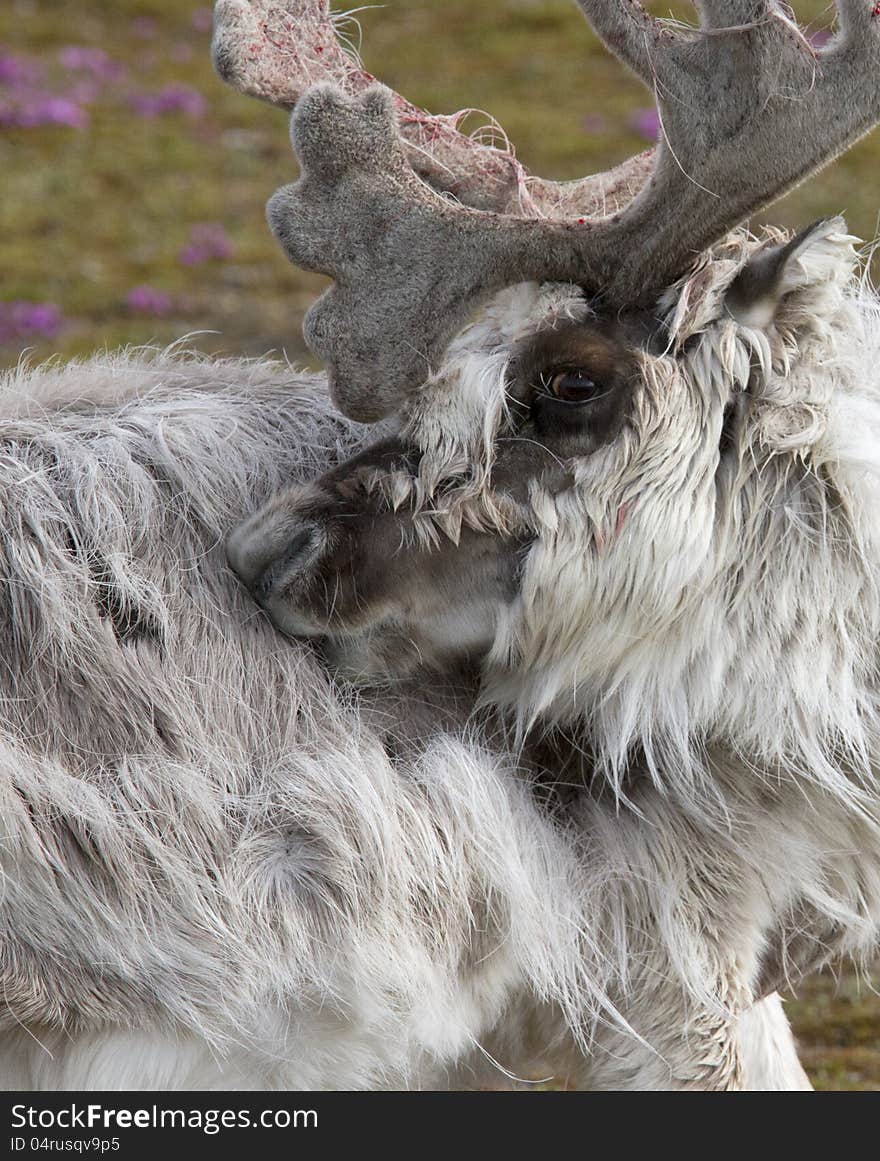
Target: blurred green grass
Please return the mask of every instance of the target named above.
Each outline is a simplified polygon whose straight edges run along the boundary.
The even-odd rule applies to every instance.
[[[880,998],[873,989],[880,980],[880,974],[875,970],[870,978],[857,979],[854,973],[848,970],[836,975],[824,973],[808,979],[798,986],[797,999],[789,999],[786,1007],[798,1039],[801,1060],[816,1088],[822,1090],[880,1090]]]
[[[58,60],[65,45],[98,47],[126,68],[126,77],[104,87],[86,107],[91,118],[87,130],[48,125],[0,130],[0,300],[57,303],[66,322],[54,340],[0,342],[0,365],[12,365],[26,346],[36,357],[84,354],[96,347],[171,341],[200,330],[193,343],[204,350],[251,354],[285,350],[293,360],[306,360],[299,333],[302,314],[324,281],[288,266],[263,223],[263,204],[275,188],[296,176],[284,113],[239,96],[220,83],[210,68],[205,3],[194,0],[5,0],[0,11],[0,47],[40,65],[45,87],[63,94],[79,79]],[[383,8],[360,12],[365,66],[418,104],[442,113],[465,106],[487,109],[504,125],[527,167],[548,177],[569,178],[606,168],[647,145],[634,127],[634,115],[652,105],[649,96],[598,44],[570,0],[499,0],[482,7],[465,0],[389,0]],[[828,975],[807,982],[789,1007],[816,1087],[880,1089],[880,1000],[845,974],[838,988]],[[768,212],[768,219],[795,226],[834,212],[845,212],[852,231],[868,240],[877,233],[879,132]],[[189,85],[204,96],[208,108],[200,118],[178,113],[147,119],[136,116],[128,102],[134,93],[153,93],[174,82]],[[233,257],[187,266],[179,258],[195,226],[220,222],[234,245]],[[125,304],[128,293],[143,284],[170,296],[173,308],[163,317],[144,317]],[[830,24],[830,10],[813,0],[798,6],[799,17],[817,29]]]

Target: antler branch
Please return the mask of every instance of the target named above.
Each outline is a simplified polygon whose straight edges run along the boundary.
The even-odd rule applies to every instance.
[[[657,80],[657,62],[665,45],[677,40],[679,35],[672,26],[652,16],[635,0],[618,0],[613,5],[595,0],[576,0],[590,24],[609,50],[626,65],[653,91]]]

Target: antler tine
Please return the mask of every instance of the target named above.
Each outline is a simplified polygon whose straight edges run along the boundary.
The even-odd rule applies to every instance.
[[[880,121],[880,11],[875,0],[840,0],[842,33],[817,54],[789,15],[770,0],[700,0],[701,28],[680,32],[639,14],[632,0],[578,0],[609,45],[646,80],[653,77],[663,130],[649,181],[623,210],[608,217],[554,221],[475,211],[440,196],[412,173],[395,132],[394,100],[387,91],[357,99],[324,87],[305,96],[294,115],[291,131],[304,168],[301,182],[278,193],[270,204],[271,225],[294,262],[332,274],[337,284],[309,312],[306,329],[313,350],[327,361],[338,404],[354,418],[375,419],[394,410],[422,384],[474,307],[492,291],[519,280],[566,280],[581,283],[616,308],[648,305],[708,247],[755,210],[770,203],[837,155]],[[335,158],[330,176],[326,159]]]
[[[869,36],[876,27],[877,16],[876,5],[865,5],[856,0],[837,0],[836,5],[841,32],[844,42],[848,45],[857,47],[861,33]]]
[[[360,70],[354,56],[346,51],[338,38],[326,0],[215,0],[212,48],[214,64],[220,77],[239,91],[283,108],[292,109],[308,85],[320,81],[331,80],[350,91],[368,86],[375,79]]]
[[[842,86],[848,84],[872,85],[873,101],[871,105],[871,114],[876,109],[880,100],[880,77],[877,66],[880,47],[880,6],[876,0],[837,0],[837,15],[841,30],[837,43],[830,44],[824,54],[824,59],[835,64],[839,71],[831,79],[831,85]],[[874,66],[870,77],[861,77],[859,71],[868,61]],[[863,100],[858,101],[860,107],[866,107],[865,95],[871,89],[859,88],[856,94],[861,93]]]
[[[671,23],[656,18],[646,11],[637,0],[619,0],[611,5],[600,0],[576,0],[584,15],[606,47],[636,74],[651,90],[655,88],[659,68],[668,46],[681,40],[680,34]]]

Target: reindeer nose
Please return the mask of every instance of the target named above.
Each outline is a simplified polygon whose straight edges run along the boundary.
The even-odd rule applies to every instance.
[[[288,526],[284,541],[280,543],[277,537],[267,536],[265,529],[253,528],[247,522],[232,533],[226,545],[227,562],[258,603],[265,604],[273,593],[295,581],[318,557],[321,538],[318,526],[305,522],[292,529]]]

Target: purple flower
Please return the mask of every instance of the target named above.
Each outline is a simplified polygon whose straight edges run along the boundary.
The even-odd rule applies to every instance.
[[[193,118],[199,118],[206,112],[207,102],[201,93],[187,85],[173,83],[154,93],[136,93],[129,97],[129,105],[137,115],[147,119],[178,112]]]
[[[54,124],[79,129],[86,129],[89,124],[89,114],[73,101],[63,97],[50,96],[35,102],[31,114],[38,124]]]
[[[209,7],[200,7],[193,12],[191,19],[192,28],[200,32],[211,32],[213,25],[213,10]]]
[[[198,91],[188,86],[181,84],[172,84],[165,87],[159,94],[163,112],[181,112],[190,117],[202,117],[207,109],[207,103],[205,97]]]
[[[0,47],[0,86],[13,89],[34,84],[38,81],[41,74],[40,66],[34,61],[24,57],[8,53]]]
[[[62,65],[81,74],[65,93],[60,93],[47,88],[42,82],[39,68],[32,61],[0,51],[0,88],[6,89],[6,98],[0,104],[0,127],[31,128],[47,125],[57,125],[84,131],[89,125],[89,113],[82,107],[97,99],[101,80],[122,75],[102,50],[70,47],[59,53]]]
[[[20,300],[0,304],[0,343],[23,339],[54,338],[62,324],[62,313],[57,305],[49,303],[34,303]]]
[[[210,260],[223,260],[231,258],[234,253],[234,246],[221,223],[200,223],[192,227],[188,244],[179,253],[179,260],[182,264],[191,266]]]
[[[75,101],[67,98],[44,93],[38,93],[21,101],[16,105],[6,105],[0,109],[0,123],[21,128],[32,128],[45,125],[56,125],[83,130],[89,126],[89,114]]]
[[[638,110],[630,116],[630,125],[639,135],[650,141],[656,141],[660,131],[660,120],[658,110],[652,107]]]
[[[815,31],[809,34],[808,38],[810,43],[813,48],[820,48],[826,45],[832,38],[832,29],[826,27]]]
[[[129,309],[136,313],[158,316],[167,315],[172,308],[172,301],[169,295],[148,285],[140,285],[132,289],[126,296],[126,304]]]
[[[67,46],[59,51],[58,58],[62,66],[68,70],[87,73],[96,79],[106,82],[115,82],[121,79],[125,73],[124,66],[110,58],[103,49],[79,46]]]
[[[156,94],[139,93],[135,93],[128,96],[128,103],[133,112],[138,116],[145,118],[156,118],[159,114],[159,102]]]

